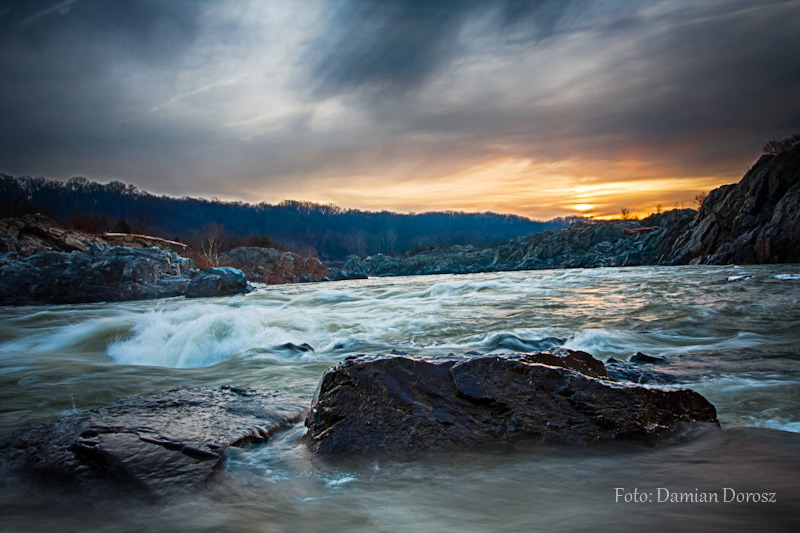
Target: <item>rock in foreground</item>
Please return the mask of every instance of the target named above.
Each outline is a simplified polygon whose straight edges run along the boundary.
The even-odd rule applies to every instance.
[[[536,354],[523,357],[491,356],[455,361],[432,362],[402,357],[357,358],[328,370],[324,376],[306,422],[309,429],[305,438],[310,448],[320,454],[346,454],[396,453],[420,450],[457,450],[518,439],[528,439],[545,443],[586,444],[614,439],[647,439],[662,436],[686,422],[716,422],[715,408],[698,393],[688,390],[665,390],[640,386],[625,385],[587,376],[574,370],[572,354],[565,356],[562,366],[551,366],[535,362]]]
[[[100,408],[61,418],[50,424],[26,428],[13,433],[0,441],[0,474],[5,478],[12,476],[39,483],[44,487],[71,490],[82,495],[101,496],[123,492],[155,499],[166,497],[179,491],[197,489],[221,466],[224,448],[254,442],[265,442],[281,427],[301,420],[305,412],[299,402],[268,393],[247,389],[224,386],[219,388],[176,389],[153,396],[119,400]]]

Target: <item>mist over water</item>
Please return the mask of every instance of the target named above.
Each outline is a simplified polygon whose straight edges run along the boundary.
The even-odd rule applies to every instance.
[[[177,386],[235,384],[282,391],[310,400],[324,370],[351,354],[401,352],[424,359],[478,353],[506,353],[562,347],[586,351],[603,360],[612,357],[625,361],[638,352],[665,357],[670,362],[654,369],[673,374],[683,385],[704,394],[716,407],[722,427],[753,426],[800,433],[800,265],[669,267],[610,268],[373,279],[359,281],[263,287],[247,295],[214,299],[181,299],[72,306],[4,308],[0,312],[0,433],[53,419],[61,413],[91,408],[121,397],[158,392]],[[613,502],[613,490],[604,476],[620,465],[619,453],[553,450],[355,463],[331,467],[311,458],[295,440],[304,430],[301,425],[262,447],[230,451],[225,489],[243,499],[236,504],[218,494],[214,504],[202,503],[205,518],[196,523],[196,501],[175,503],[166,511],[149,511],[130,520],[131,530],[156,530],[165,513],[182,518],[190,531],[213,527],[252,527],[270,520],[275,531],[316,530],[325,523],[308,518],[317,512],[334,513],[347,530],[394,530],[446,529],[472,522],[476,530],[522,530],[530,516],[517,507],[519,499],[489,498],[486,506],[469,504],[487,490],[551,502],[544,527],[563,528],[564,492],[580,491],[589,511],[599,518]],[[682,452],[677,448],[627,458],[651,471],[652,483],[671,483],[667,464]],[[74,530],[104,529],[106,517],[93,513],[76,519]],[[697,472],[698,482],[716,486],[722,467],[711,465]],[[28,516],[15,503],[9,506],[11,514],[23,528]],[[548,479],[552,486],[533,489],[531,476]],[[634,474],[617,475],[619,483],[641,482]],[[29,527],[48,525],[42,516]],[[799,454],[789,455],[796,472]],[[766,465],[757,465],[743,475],[749,476]],[[409,528],[398,527],[405,515]],[[498,527],[501,513],[506,527]]]

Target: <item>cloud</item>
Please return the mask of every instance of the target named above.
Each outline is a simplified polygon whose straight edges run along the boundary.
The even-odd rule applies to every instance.
[[[0,57],[5,77],[0,109],[6,125],[0,132],[0,171],[65,178],[78,173],[97,180],[122,179],[159,193],[212,195],[257,201],[317,197],[356,206],[370,198],[405,198],[403,207],[421,212],[429,201],[442,208],[449,198],[476,209],[494,186],[532,215],[554,175],[548,171],[563,162],[572,175],[563,187],[607,182],[643,185],[643,180],[737,180],[766,139],[795,133],[800,125],[800,46],[793,23],[800,14],[799,1],[718,0],[694,4],[667,0],[641,2],[570,0],[460,0],[391,2],[387,0],[288,0],[277,4],[248,0],[171,1],[135,0],[125,3],[85,0],[65,5],[45,2],[1,2]],[[496,162],[530,162],[530,173],[516,170]],[[57,6],[70,9],[68,16],[57,16]],[[594,204],[587,197],[570,205]],[[349,182],[365,189],[359,196]],[[427,182],[432,193],[419,192]]]
[[[334,10],[330,17],[327,30],[311,47],[305,59],[313,66],[311,72],[317,94],[328,95],[360,90],[386,95],[405,92],[421,86],[449,63],[455,60],[469,48],[463,34],[473,26],[496,33],[511,43],[536,43],[561,33],[580,29],[582,16],[593,4],[587,0],[501,0],[489,3],[478,0],[410,0],[402,2],[379,0],[346,0],[332,3]]]
[[[23,26],[26,26],[38,20],[51,14],[57,13],[63,15],[64,15],[70,12],[72,5],[78,0],[65,0],[55,4],[48,8],[38,11],[24,19],[19,23]]]

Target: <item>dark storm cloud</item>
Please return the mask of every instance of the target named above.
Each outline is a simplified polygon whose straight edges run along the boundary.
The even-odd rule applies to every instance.
[[[5,43],[22,44],[41,51],[57,51],[68,54],[68,50],[57,50],[56,44],[67,44],[71,47],[82,43],[91,42],[99,50],[118,52],[117,46],[124,46],[126,52],[139,58],[157,61],[170,56],[191,43],[197,30],[196,3],[189,0],[175,0],[168,2],[153,0],[140,0],[133,2],[111,2],[100,0],[38,0],[10,1],[0,1],[0,28],[2,32],[1,40]]]
[[[467,22],[476,18],[494,18],[496,30],[518,41],[536,41],[553,36],[579,23],[579,16],[590,2],[586,0],[499,0],[492,2],[476,0],[346,0],[332,3],[334,11],[329,29],[311,48],[308,60],[314,66],[313,73],[320,94],[327,95],[361,89],[382,93],[404,92],[423,83],[443,66],[464,52],[464,43],[459,42],[460,33]]]
[[[0,106],[5,125],[0,136],[0,157],[4,161],[25,158],[35,173],[38,163],[64,152],[88,154],[91,150],[99,156],[120,141],[138,142],[123,130],[123,121],[134,112],[136,95],[129,95],[119,73],[133,69],[175,65],[197,36],[196,15],[189,1],[161,2],[109,2],[101,0],[0,2],[0,12],[6,12],[0,19],[0,64],[5,78]],[[71,171],[80,171],[80,165],[74,165]]]
[[[382,123],[391,122],[396,130],[415,134],[421,132],[463,139],[454,150],[472,154],[494,141],[515,144],[520,156],[612,155],[615,150],[649,151],[654,155],[677,143],[694,143],[695,154],[684,148],[687,166],[707,163],[717,171],[742,164],[736,152],[754,153],[766,138],[800,129],[800,41],[796,33],[797,1],[749,2],[739,1],[675,5],[668,3],[511,1],[501,2],[443,2],[401,3],[361,0],[346,3],[334,20],[336,31],[332,31],[314,72],[324,94],[342,94],[354,97]],[[450,76],[450,66],[471,52],[461,33],[469,24],[482,19],[488,20],[472,38],[491,37],[497,56],[520,57],[520,71],[502,71],[498,77],[522,77],[525,57],[568,37],[592,39],[599,59],[618,42],[630,41],[617,58],[606,58],[607,69],[575,80],[584,95],[578,99],[560,101],[551,94],[542,94],[548,106],[538,105],[535,72],[513,92],[532,94],[526,105],[510,106],[501,99],[465,100],[461,106],[443,105],[437,98],[393,98],[399,93],[424,89],[427,82]],[[564,57],[563,70],[576,68]],[[474,79],[474,85],[491,83],[484,79]],[[651,12],[652,5],[670,8]]]

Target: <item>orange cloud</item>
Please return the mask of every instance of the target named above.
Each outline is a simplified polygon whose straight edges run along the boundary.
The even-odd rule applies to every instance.
[[[633,215],[644,216],[656,211],[659,205],[665,210],[677,207],[693,207],[694,195],[738,180],[739,176],[696,176],[674,175],[669,167],[639,160],[597,161],[577,159],[558,161],[538,161],[531,159],[505,157],[482,162],[445,175],[418,177],[355,176],[343,177],[327,177],[298,188],[288,181],[286,190],[270,190],[270,198],[284,193],[288,197],[363,209],[376,210],[386,209],[404,212],[420,212],[434,210],[492,211],[518,214],[538,219],[578,215],[597,218],[618,218],[623,206]]]

